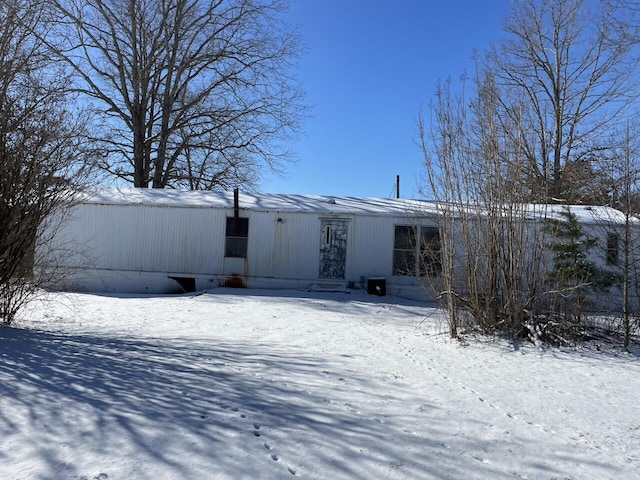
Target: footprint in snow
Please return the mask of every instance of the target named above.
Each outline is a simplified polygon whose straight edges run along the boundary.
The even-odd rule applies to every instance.
[[[107,480],[109,475],[103,472],[99,472],[101,473],[94,475],[96,476],[91,477],[91,480]],[[79,480],[89,480],[89,477],[85,476],[81,476],[80,478],[79,476]],[[73,477],[76,478],[78,477]]]

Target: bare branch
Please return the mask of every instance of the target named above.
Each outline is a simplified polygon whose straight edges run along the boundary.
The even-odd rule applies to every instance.
[[[103,162],[106,170],[131,179],[136,187],[190,186],[215,188],[221,172],[235,172],[234,184],[253,181],[261,165],[275,169],[288,156],[279,143],[296,135],[304,111],[300,89],[289,74],[291,61],[298,52],[297,36],[279,22],[283,6],[282,0],[241,0],[204,2],[200,0],[92,0],[55,0],[54,4],[61,18],[57,44],[64,39],[65,47],[51,47],[78,75],[78,90],[103,106],[95,108],[97,130],[105,133],[100,139],[109,155]],[[231,156],[218,156],[218,162],[210,162],[211,152],[235,150],[233,159],[245,161],[245,168],[226,168],[223,162]],[[201,180],[183,182],[184,174],[197,172]]]

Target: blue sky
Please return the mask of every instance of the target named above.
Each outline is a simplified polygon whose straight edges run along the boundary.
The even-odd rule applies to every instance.
[[[474,49],[481,52],[502,36],[502,26],[508,7],[508,0],[383,0],[292,0],[288,20],[298,26],[305,49],[298,62],[298,77],[307,95],[306,103],[312,107],[311,116],[305,121],[303,136],[291,146],[299,162],[288,166],[284,177],[267,176],[259,187],[262,192],[385,197],[395,196],[395,175],[401,175],[401,196],[417,198],[421,171],[421,154],[416,144],[416,119],[421,109],[426,113],[438,81],[451,77],[456,78],[473,67],[471,59]]]

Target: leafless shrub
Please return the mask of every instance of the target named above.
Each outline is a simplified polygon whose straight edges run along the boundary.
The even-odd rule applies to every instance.
[[[83,115],[69,109],[68,77],[60,66],[50,60],[45,47],[33,32],[45,33],[50,26],[48,13],[42,2],[26,0],[0,3],[0,172],[0,321],[6,324],[11,323],[19,309],[24,306],[53,271],[41,274],[34,266],[43,260],[36,245],[46,244],[48,234],[53,231],[53,222],[62,219],[64,208],[72,202],[78,179],[84,171],[83,147],[77,134],[83,129]]]

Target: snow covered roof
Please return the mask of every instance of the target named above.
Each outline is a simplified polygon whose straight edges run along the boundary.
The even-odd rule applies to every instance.
[[[239,192],[239,206],[241,210],[288,212],[311,212],[331,214],[351,214],[355,213],[368,214],[406,215],[413,212],[423,214],[436,211],[433,203],[416,200],[363,197],[333,196],[286,194],[272,194]],[[233,208],[233,193],[216,191],[192,191],[160,189],[110,188],[93,191],[82,203],[113,205],[136,205],[213,208]]]
[[[405,216],[424,216],[437,214],[438,208],[436,202],[420,200],[361,197],[288,194],[275,194],[239,192],[239,206],[241,210],[285,212],[311,212],[327,214],[359,214]],[[105,188],[89,193],[81,203],[111,205],[140,205],[174,207],[215,208],[233,208],[233,193],[217,191],[195,191],[160,189],[120,188]],[[569,209],[583,223],[625,223],[623,212],[604,206],[569,205]],[[523,206],[529,218],[533,219],[548,218],[561,218],[561,214],[568,206],[558,205],[529,204]],[[485,212],[481,210],[477,213],[482,216]]]
[[[619,224],[625,222],[625,217],[623,213],[610,207],[602,206],[567,205],[533,205],[535,218],[540,218],[546,215],[547,218],[552,218],[563,219],[560,213],[566,212],[568,207],[570,212],[576,216],[579,222],[586,224],[607,222]]]

